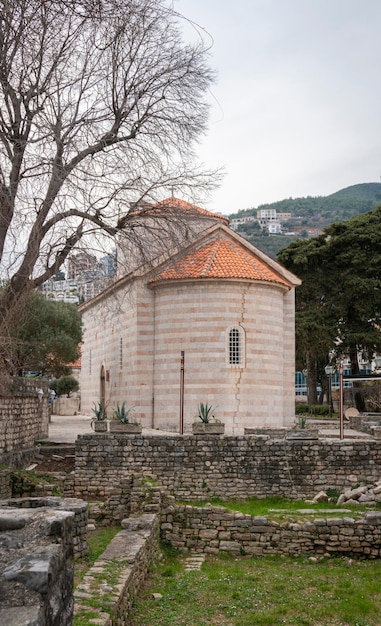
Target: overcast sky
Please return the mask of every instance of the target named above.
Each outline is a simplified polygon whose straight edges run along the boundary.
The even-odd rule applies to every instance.
[[[381,182],[381,0],[173,0],[175,9],[204,28],[213,38],[211,64],[217,71],[218,79],[212,90],[209,131],[198,152],[199,158],[209,167],[224,165],[226,174],[223,184],[213,195],[207,208],[227,214],[290,197],[327,195],[350,185],[366,182]]]

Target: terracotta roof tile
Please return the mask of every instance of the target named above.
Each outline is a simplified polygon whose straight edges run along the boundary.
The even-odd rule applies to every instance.
[[[225,224],[229,225],[230,221],[228,217],[220,214],[211,212],[198,206],[172,196],[155,204],[148,204],[144,206],[138,206],[134,209],[137,213],[142,212],[146,214],[152,214],[156,213],[162,209],[167,210],[178,210],[187,213],[221,220]]]
[[[155,275],[150,282],[155,283],[159,281],[170,280],[213,278],[247,279],[281,284],[290,287],[289,282],[263,261],[248,250],[233,241],[223,238],[219,238],[209,242],[181,257]]]
[[[76,368],[80,368],[81,366],[81,358],[79,358],[74,361],[68,364],[68,367]]]

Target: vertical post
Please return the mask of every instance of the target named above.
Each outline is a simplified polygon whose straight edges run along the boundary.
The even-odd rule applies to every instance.
[[[343,363],[340,359],[339,368],[339,407],[340,429],[340,439],[344,439],[344,398],[343,375]]]
[[[328,396],[329,414],[330,419],[332,416],[332,376],[335,370],[333,366],[328,364],[324,369],[328,380]]]
[[[331,419],[332,415],[332,374],[330,373],[328,378],[329,382],[329,394],[328,392],[329,399],[328,397],[329,405],[329,416]]]
[[[185,355],[184,351],[181,351],[181,357],[180,380],[180,434],[184,434],[184,376],[185,368],[184,370],[185,359]]]

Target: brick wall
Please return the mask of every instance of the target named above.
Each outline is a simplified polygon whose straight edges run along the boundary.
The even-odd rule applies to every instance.
[[[252,516],[228,511],[220,507],[203,508],[177,505],[169,500],[167,506],[162,509],[161,522],[161,534],[163,539],[170,542],[176,547],[183,550],[195,550],[215,554],[222,552],[231,552],[241,555],[293,554],[291,555],[338,553],[365,558],[379,558],[381,554],[381,513],[373,512],[366,513],[360,521],[349,517],[328,516],[316,518],[312,517],[311,521],[278,523],[263,516]]]
[[[27,448],[33,447],[35,442],[48,437],[49,412],[47,398],[47,384],[40,381],[21,380],[21,381],[15,380],[11,381],[11,394],[0,397],[0,453]],[[44,393],[43,397],[39,398],[36,391],[41,388]]]
[[[372,440],[301,440],[271,439],[266,436],[213,437],[209,435],[201,436],[138,436],[119,434],[90,434],[79,436],[76,443],[75,493],[77,497],[90,500],[98,499],[105,500],[119,495],[121,481],[130,479],[134,475],[149,474],[178,499],[189,500],[204,500],[214,496],[225,498],[238,498],[274,496],[282,496],[296,499],[312,497],[322,489],[333,488],[341,491],[357,483],[373,483],[381,477],[381,448],[378,441]]]

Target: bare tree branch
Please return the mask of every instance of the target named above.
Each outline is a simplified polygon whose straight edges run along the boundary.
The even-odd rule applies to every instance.
[[[0,312],[8,311],[23,292],[42,283],[53,275],[71,252],[91,237],[123,235],[135,246],[145,226],[152,231],[169,230],[165,222],[175,223],[177,216],[169,211],[154,219],[144,211],[130,212],[131,203],[146,199],[152,202],[172,194],[173,188],[188,193],[208,190],[218,182],[219,173],[203,171],[193,163],[193,145],[206,130],[207,112],[206,94],[214,77],[209,67],[206,45],[186,45],[182,39],[178,15],[161,0],[17,0],[0,0],[0,251],[2,278],[8,281],[0,296]]]

